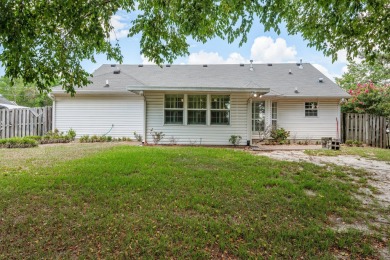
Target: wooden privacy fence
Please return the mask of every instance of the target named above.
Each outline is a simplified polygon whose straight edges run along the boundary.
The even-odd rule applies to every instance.
[[[385,148],[389,148],[389,135],[386,131],[389,127],[389,122],[390,118],[368,114],[344,113],[342,119],[342,133],[343,141],[350,140],[359,141],[363,143],[374,147]]]
[[[20,137],[27,136],[42,136],[50,130],[52,130],[52,107],[42,107],[40,108],[34,108],[12,109],[13,110],[5,109],[0,109],[0,138]]]

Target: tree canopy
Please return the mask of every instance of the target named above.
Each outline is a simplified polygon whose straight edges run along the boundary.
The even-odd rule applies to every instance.
[[[384,116],[390,116],[390,63],[388,63],[382,59],[376,59],[372,64],[364,60],[360,63],[352,62],[348,65],[348,72],[344,73],[342,77],[337,79],[337,83],[348,92],[351,96],[342,107],[342,112],[357,113],[366,113]]]
[[[52,101],[49,97],[47,93],[41,92],[38,90],[34,84],[25,85],[22,79],[15,79],[12,86],[10,79],[4,77],[0,77],[0,94],[10,101],[15,101],[18,105],[30,107],[39,107],[48,106],[52,105]]]
[[[15,0],[11,1],[1,0],[0,5],[0,60],[4,67],[6,76],[11,79],[22,78],[26,84],[34,82],[41,91],[49,90],[53,83],[58,77],[62,78],[62,84],[66,91],[73,94],[76,88],[88,84],[88,73],[81,67],[81,61],[86,59],[94,61],[94,54],[105,53],[108,59],[112,59],[120,63],[122,58],[118,42],[110,42],[109,36],[114,27],[110,24],[110,18],[119,10],[138,13],[130,28],[129,37],[141,34],[140,46],[142,54],[159,65],[165,62],[171,63],[179,56],[188,55],[188,37],[204,43],[209,39],[219,37],[230,42],[240,38],[240,44],[245,43],[250,29],[258,19],[266,30],[274,30],[279,33],[279,27],[283,22],[289,34],[301,33],[302,37],[308,41],[309,45],[336,59],[338,50],[346,50],[349,57],[355,57],[362,54],[370,60],[375,58],[379,53],[389,54],[390,9],[389,0],[336,0],[263,0],[259,1],[245,0],[236,1],[232,0],[143,0],[139,1],[125,0],[97,0],[93,1],[77,0]]]

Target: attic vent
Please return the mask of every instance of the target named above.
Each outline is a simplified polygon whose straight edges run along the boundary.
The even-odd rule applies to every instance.
[[[120,68],[115,68],[115,71],[114,69],[113,74],[120,74]]]
[[[272,63],[268,63],[267,66],[273,66],[273,64]]]
[[[206,64],[204,64],[203,67],[208,67],[208,65]]]
[[[319,78],[319,83],[323,83],[324,81],[324,79],[323,78]]]
[[[241,62],[240,67],[244,67],[244,64],[242,63]]]
[[[116,64],[111,64],[111,67],[116,67]]]
[[[143,67],[143,64],[139,64],[138,67]]]
[[[166,67],[171,67],[171,65],[170,64],[166,64]]]

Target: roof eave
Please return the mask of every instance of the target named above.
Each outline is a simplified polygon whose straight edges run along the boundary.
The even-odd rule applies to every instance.
[[[265,94],[270,92],[270,88],[243,88],[235,87],[237,88],[228,87],[224,88],[218,87],[177,87],[157,86],[129,86],[128,88],[127,86],[127,91],[156,91],[185,92],[246,92],[250,93],[251,92],[256,92]]]

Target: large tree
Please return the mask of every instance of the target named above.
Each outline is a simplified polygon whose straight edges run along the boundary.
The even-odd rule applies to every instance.
[[[141,53],[156,63],[173,62],[178,56],[187,55],[189,46],[186,40],[190,37],[202,43],[217,36],[230,42],[238,38],[244,43],[247,39],[247,34],[257,19],[264,25],[265,29],[279,31],[280,23],[284,24],[290,34],[300,33],[313,47],[336,59],[338,50],[346,49],[350,58],[362,54],[369,59],[374,59],[379,51],[390,54],[389,36],[390,26],[390,6],[388,0],[292,0],[263,0],[259,1],[249,0],[143,0],[139,1],[129,0],[29,0],[0,0],[0,60],[5,68],[6,76],[12,79],[21,77],[26,83],[35,82],[40,90],[48,90],[57,77],[61,77],[63,86],[69,93],[74,93],[75,88],[87,84],[88,73],[81,67],[81,61],[85,59],[94,60],[95,53],[106,53],[108,58],[121,62],[122,58],[118,43],[109,41],[109,34],[113,29],[109,19],[120,9],[130,12],[137,12],[137,16],[132,22],[129,37],[141,33]]]
[[[11,79],[4,77],[0,77],[0,94],[6,98],[11,101],[15,101],[18,105],[30,107],[39,107],[48,106],[52,105],[52,101],[46,93],[40,92],[34,84],[25,85],[22,79],[15,79],[13,84],[11,84]]]
[[[348,66],[348,71],[342,75],[342,77],[337,79],[337,83],[348,92],[352,96],[342,105],[342,111],[350,113],[366,113],[386,116],[390,116],[390,64],[385,60],[380,58],[371,63],[364,60],[361,62],[351,62]]]

